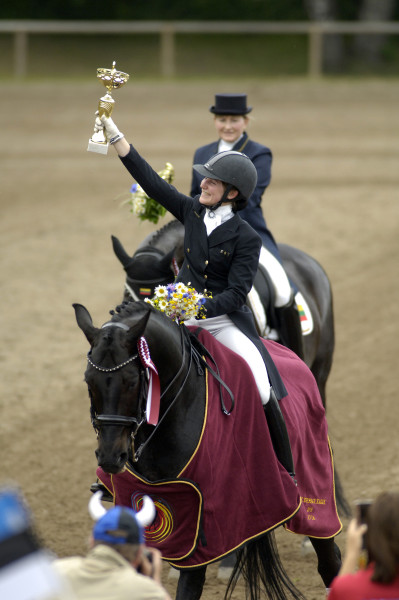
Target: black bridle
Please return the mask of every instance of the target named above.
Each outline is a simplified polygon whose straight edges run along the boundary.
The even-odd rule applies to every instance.
[[[138,396],[138,407],[137,416],[127,417],[128,416],[109,414],[101,414],[97,415],[94,409],[92,399],[91,400],[91,421],[97,437],[102,426],[121,426],[131,428],[130,434],[132,439],[133,462],[137,462],[144,448],[149,442],[180,395],[184,387],[191,369],[192,361],[192,352],[189,353],[189,360],[187,370],[182,382],[168,407],[160,419],[149,437],[135,450],[134,445],[134,441],[138,431],[142,424],[146,421],[145,410],[145,403],[149,377],[147,368],[142,363],[138,353],[137,353],[118,365],[108,368],[103,367],[94,363],[91,359],[91,349],[87,355],[88,362],[92,367],[101,372],[108,373],[112,373],[121,369],[135,360],[139,360],[139,372],[141,384]],[[160,400],[162,400],[180,376],[183,371],[186,359],[187,350],[184,338],[184,328],[182,325],[179,329],[181,334],[182,356],[181,364],[177,372],[167,386],[161,393]],[[123,323],[115,322],[108,322],[103,325],[103,328],[113,326],[119,327],[125,330],[129,330],[129,327]]]
[[[176,259],[173,257],[170,264],[170,274],[166,275],[159,275],[152,279],[138,279],[129,275],[128,269],[126,266],[125,269],[127,276],[125,283],[125,292],[134,300],[139,300],[144,295],[146,296],[154,294],[155,287],[159,285],[165,285],[171,282],[178,272],[178,269]],[[165,257],[165,252],[154,246],[146,246],[145,248],[137,250],[132,257],[132,261],[138,258],[147,257],[153,258],[156,256],[161,259]],[[150,294],[140,294],[140,288],[150,288]]]

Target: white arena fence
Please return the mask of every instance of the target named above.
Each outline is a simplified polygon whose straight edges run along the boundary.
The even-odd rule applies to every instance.
[[[336,21],[282,22],[224,21],[52,21],[30,20],[0,20],[0,33],[12,34],[14,38],[12,63],[14,78],[22,79],[28,75],[28,52],[29,36],[37,34],[81,34],[85,35],[128,34],[156,34],[160,36],[160,75],[166,78],[176,75],[175,44],[175,34],[241,34],[270,35],[303,34],[309,37],[307,67],[307,74],[312,77],[322,77],[323,53],[323,37],[330,34],[375,35],[399,34],[399,22],[350,22]]]

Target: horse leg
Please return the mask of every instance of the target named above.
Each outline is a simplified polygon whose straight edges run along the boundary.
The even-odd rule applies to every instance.
[[[206,570],[206,566],[204,567],[200,567],[195,569],[181,570],[176,593],[176,600],[199,600],[202,594],[203,587],[205,582]]]
[[[341,566],[341,553],[339,548],[333,538],[322,539],[310,537],[311,542],[317,555],[318,561],[318,571],[326,587],[329,588],[332,581],[337,574]]]

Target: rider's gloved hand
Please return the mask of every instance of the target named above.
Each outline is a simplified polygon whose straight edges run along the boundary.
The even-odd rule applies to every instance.
[[[96,112],[96,116],[94,130],[99,131],[104,130],[105,135],[109,143],[113,144],[124,137],[124,133],[121,133],[114,122],[111,117],[107,117],[104,115],[100,117],[97,110]]]

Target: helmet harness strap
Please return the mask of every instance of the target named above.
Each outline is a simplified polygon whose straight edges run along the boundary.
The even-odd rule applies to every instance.
[[[224,202],[229,201],[227,197],[230,192],[233,188],[234,186],[231,184],[227,184],[224,192],[222,196],[221,200],[214,205],[209,208],[209,215],[210,219],[215,217],[215,212]]]

